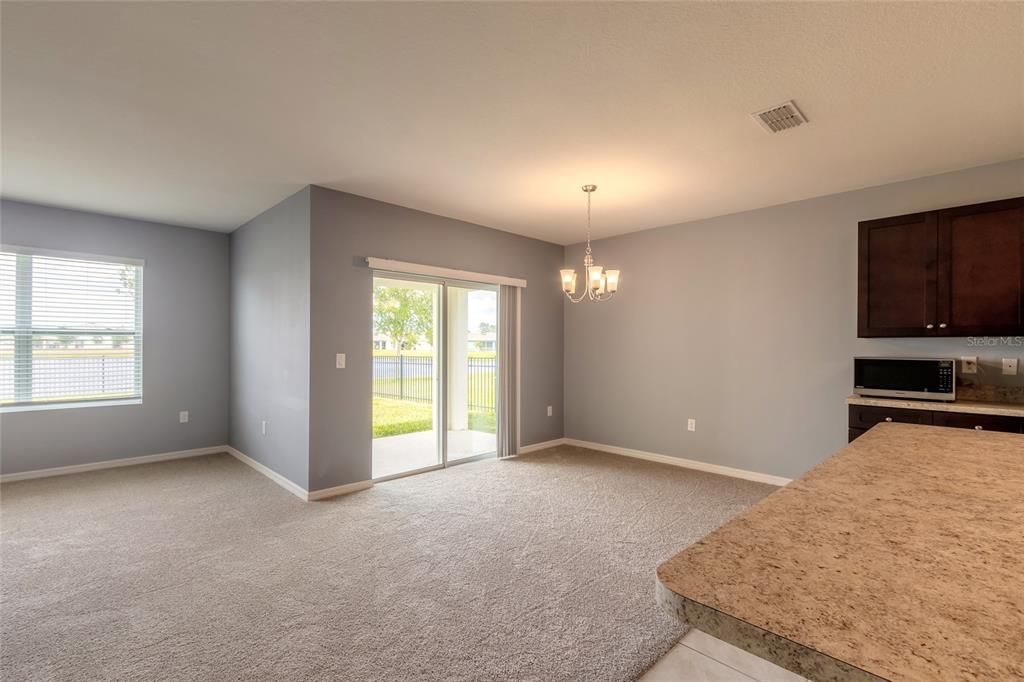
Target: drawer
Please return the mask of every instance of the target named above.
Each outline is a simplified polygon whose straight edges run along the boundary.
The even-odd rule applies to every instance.
[[[849,405],[849,428],[864,429],[869,429],[876,424],[889,421],[893,422],[929,425],[933,424],[931,411],[895,408]]]
[[[867,432],[865,429],[853,428],[848,428],[848,442],[852,442],[861,435]]]
[[[1017,417],[978,414],[935,412],[933,416],[933,423],[938,426],[972,429],[1001,432],[1022,433],[1022,419]]]

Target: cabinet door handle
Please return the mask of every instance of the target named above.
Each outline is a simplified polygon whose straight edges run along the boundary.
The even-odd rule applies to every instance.
[[[892,422],[893,420],[893,418],[891,417],[885,417],[885,421],[888,422]]]
[[[945,323],[940,323],[939,326],[939,328],[945,329],[947,326],[947,324]]]
[[[928,329],[932,329],[934,328],[934,324],[927,324],[925,328]]]
[[[979,425],[974,426],[975,430],[979,431],[983,430],[983,426]]]

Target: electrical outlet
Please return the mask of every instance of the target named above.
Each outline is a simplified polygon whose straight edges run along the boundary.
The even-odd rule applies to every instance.
[[[336,369],[345,369],[346,365],[346,355],[343,353],[337,353],[336,356]]]
[[[687,420],[687,430],[691,432],[695,432],[696,430],[696,420],[692,418],[691,418]]]
[[[261,427],[261,434],[265,436],[267,432],[267,421],[262,419],[260,429]]]
[[[1018,358],[1002,358],[1002,374],[1016,376],[1018,373]]]
[[[553,407],[549,405],[548,407],[547,405],[547,416],[552,418],[553,414]]]
[[[968,374],[977,374],[978,368],[976,356],[961,356],[961,374],[967,375]]]
[[[184,424],[189,422],[189,413],[186,409],[185,411],[179,411],[179,423]]]

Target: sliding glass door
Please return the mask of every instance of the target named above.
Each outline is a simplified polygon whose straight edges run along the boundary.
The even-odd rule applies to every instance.
[[[423,471],[496,453],[498,409],[498,290],[496,286],[390,274],[374,277],[372,346],[373,350],[373,479],[381,479]]]
[[[373,394],[372,401],[373,451],[372,475],[376,479],[435,467],[442,463],[440,428],[442,414],[438,408],[441,391],[441,364],[440,346],[442,285],[432,282],[376,277],[373,290]]]
[[[447,288],[448,363],[447,368],[447,458],[448,462],[494,453],[497,449],[497,316],[498,293],[496,286],[451,284]]]

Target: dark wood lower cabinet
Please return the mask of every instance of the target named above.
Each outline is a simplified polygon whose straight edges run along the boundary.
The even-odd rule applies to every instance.
[[[889,408],[869,406],[851,405],[849,409],[849,428],[868,429],[880,422],[890,422],[920,424],[933,424],[932,411],[896,408]]]
[[[1024,433],[1024,418],[1007,416],[897,408],[855,405],[850,405],[848,412],[848,441],[851,442],[878,423],[887,422],[906,423],[1012,433]]]
[[[1015,433],[1021,433],[1021,418],[993,415],[944,412],[935,412],[933,424],[937,426]]]

